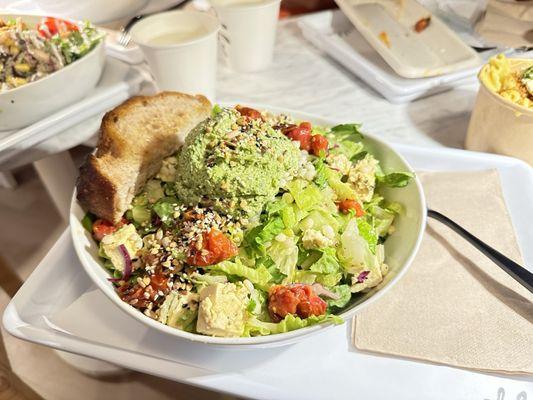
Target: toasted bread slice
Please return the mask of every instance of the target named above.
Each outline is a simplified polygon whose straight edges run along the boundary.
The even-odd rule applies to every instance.
[[[99,217],[114,223],[119,222],[135,195],[140,191],[147,180],[155,175],[161,167],[162,160],[176,151],[188,133],[200,122],[209,116],[211,108],[209,100],[200,95],[195,96],[172,92],[163,92],[153,96],[142,96],[134,97],[107,113],[103,118],[96,153],[90,155],[80,169],[80,173],[77,183],[77,198],[84,208]]]

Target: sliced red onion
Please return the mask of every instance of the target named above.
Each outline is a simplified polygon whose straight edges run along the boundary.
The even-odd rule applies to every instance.
[[[332,292],[319,283],[314,283],[312,286],[315,292],[318,296],[322,296],[333,299],[333,300],[337,300],[341,297],[340,296]]]
[[[120,244],[118,248],[122,255],[124,259],[125,263],[125,267],[123,273],[122,280],[126,281],[127,280],[128,280],[132,272],[132,261],[128,251],[125,246],[124,244]]]
[[[363,271],[358,275],[357,280],[358,283],[363,283],[366,279],[370,272],[371,271]]]

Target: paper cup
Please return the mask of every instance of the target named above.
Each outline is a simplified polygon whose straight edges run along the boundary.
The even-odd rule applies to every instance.
[[[279,14],[280,0],[212,0],[211,2],[222,23],[222,49],[230,67],[236,71],[245,72],[251,72],[264,69],[271,64],[273,56],[277,24]]]
[[[154,15],[143,19],[134,25],[130,32],[132,38],[141,49],[155,79],[157,85],[160,90],[178,91],[193,94],[203,94],[213,102],[215,98],[218,32],[220,28],[220,24],[214,16],[203,12],[178,10]]]
[[[480,87],[470,121],[467,134],[465,146],[468,150],[496,153],[519,158],[533,165],[533,110],[517,104],[488,89],[480,78]],[[524,63],[530,66],[533,60],[510,59],[511,70],[523,69]]]

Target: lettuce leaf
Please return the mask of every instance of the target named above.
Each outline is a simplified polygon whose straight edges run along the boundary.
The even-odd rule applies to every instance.
[[[343,141],[347,140],[355,142],[359,142],[364,138],[362,134],[359,129],[361,126],[361,124],[353,123],[343,124],[337,125],[331,128],[331,132],[333,133],[338,141]]]
[[[388,209],[385,209],[379,206],[373,206],[366,211],[372,216],[374,229],[376,233],[379,237],[383,237],[387,235],[390,228],[394,220],[396,214]]]
[[[275,334],[283,333],[310,326],[322,323],[342,324],[344,321],[339,316],[333,315],[311,316],[307,318],[302,319],[289,313],[283,320],[277,323],[267,322],[261,321],[254,317],[250,318],[246,324],[243,336],[253,336]]]
[[[316,275],[316,282],[321,284],[326,287],[330,288],[334,287],[341,281],[343,274],[340,272],[334,272],[336,273],[324,274],[320,274]]]
[[[307,284],[311,284],[315,283],[317,276],[317,274],[315,274],[307,270],[296,270],[294,276],[294,282],[297,283]]]
[[[310,226],[313,229],[320,231],[323,227],[327,225],[331,227],[336,233],[339,228],[339,223],[337,219],[330,213],[321,209],[317,209],[310,212],[308,216],[301,221],[298,225],[298,228],[304,230]]]
[[[295,179],[288,184],[287,187],[290,193],[293,197],[298,208],[305,211],[309,210],[315,206],[321,203],[322,195],[319,189],[315,184],[311,183],[307,183],[306,181],[299,179]]]
[[[328,167],[324,161],[324,158],[320,157],[314,161],[314,165],[316,173],[314,178],[313,181],[318,187],[322,189],[326,186],[328,179]]]
[[[314,263],[310,267],[310,271],[313,272],[323,274],[329,274],[333,273],[338,272],[341,268],[337,260],[336,251],[334,248],[326,248],[319,250],[322,252],[322,256]]]
[[[297,223],[298,222],[296,213],[291,205],[288,205],[282,209],[280,213],[285,227],[294,227]]]
[[[280,272],[284,274],[287,278],[283,283],[292,283],[294,278],[294,272],[295,272],[298,259],[298,248],[293,237],[288,236],[284,234],[280,234],[276,236],[268,250],[270,257],[274,262]]]
[[[373,226],[363,218],[357,218],[357,222],[359,234],[368,244],[369,248],[372,253],[375,253],[375,248],[378,242],[378,236]]]
[[[354,158],[363,151],[364,146],[362,142],[363,136],[359,129],[361,125],[359,124],[342,124],[331,128],[331,137],[337,146],[332,146],[330,152],[338,154],[343,154],[350,159]]]
[[[377,263],[377,256],[370,251],[369,243],[359,234],[358,223],[355,219],[350,220],[341,236],[340,247],[338,250],[338,255],[345,272],[352,273],[355,271],[359,271],[369,265],[373,265]]]
[[[354,163],[365,158],[369,153],[366,151],[359,151],[361,152],[354,154],[351,158],[350,156],[350,160],[353,164]]]
[[[211,116],[213,117],[217,115],[223,110],[221,106],[217,104],[215,104],[212,109],[211,112]]]
[[[333,308],[331,307],[341,308],[345,306],[350,301],[352,293],[351,294],[351,289],[349,285],[338,285],[329,289],[340,297],[336,300],[332,299],[327,300],[328,307]]]
[[[244,238],[244,246],[249,248],[261,255],[266,255],[266,244],[272,241],[278,234],[282,232],[285,227],[285,225],[281,217],[277,216],[263,224],[253,228],[247,232]]]
[[[327,171],[327,177],[329,186],[333,189],[337,196],[339,200],[354,199],[358,197],[356,192],[352,188],[348,183],[342,182],[340,173],[328,168]]]
[[[253,283],[261,287],[267,287],[270,280],[271,280],[272,276],[264,266],[260,266],[257,268],[253,268],[243,265],[241,261],[237,258],[235,262],[225,261],[205,268],[211,271],[219,271],[229,275],[247,279]]]
[[[387,174],[376,174],[376,181],[390,187],[399,188],[407,186],[411,179],[414,178],[414,174],[407,172],[394,172]]]

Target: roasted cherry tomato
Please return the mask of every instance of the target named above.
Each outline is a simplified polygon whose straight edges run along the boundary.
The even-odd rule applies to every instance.
[[[365,213],[361,205],[358,201],[351,199],[346,199],[337,203],[339,211],[343,213],[347,213],[351,211],[349,210],[354,210],[355,212],[356,217],[360,217],[364,215]]]
[[[300,149],[310,151],[311,147],[311,124],[308,122],[302,122],[297,126],[293,125],[288,127],[283,130],[283,133],[289,138],[294,141],[300,141]]]
[[[302,318],[306,318],[312,315],[318,316],[326,313],[327,303],[316,294],[311,285],[297,284],[287,285],[289,286],[277,285],[270,287],[268,299],[268,307],[269,313],[273,321],[277,322],[281,320],[288,314],[296,315]]]
[[[252,108],[240,106],[235,106],[236,109],[242,116],[247,117],[251,119],[262,119],[261,113],[258,111]]]
[[[328,148],[329,143],[327,138],[326,137],[322,135],[316,134],[311,137],[311,154],[316,155],[314,156],[319,156],[321,152],[322,151],[326,152]]]
[[[206,266],[215,264],[237,255],[238,251],[238,247],[227,237],[223,233],[216,229],[211,229],[210,231],[203,234],[202,237],[202,244],[200,249],[197,248],[198,241],[192,243],[189,250],[189,257],[186,259],[188,264],[196,266]]]
[[[46,17],[38,24],[37,29],[42,37],[49,38],[59,33],[61,35],[69,32],[76,31],[80,31],[77,25],[68,21],[56,18],[50,17]]]
[[[100,219],[95,220],[92,225],[93,237],[98,241],[102,241],[103,237],[109,234],[113,233],[118,229],[129,222],[124,218],[123,218],[118,224],[114,225],[110,222],[106,220]]]
[[[167,284],[168,278],[159,272],[153,275],[149,276],[150,280],[149,284],[143,287],[138,283],[133,284],[125,283],[117,288],[117,291],[121,299],[126,302],[137,308],[146,308],[150,302],[156,301],[156,297],[163,300],[165,295],[170,291],[170,289]],[[159,293],[163,293],[163,296]]]
[[[98,241],[102,241],[103,237],[109,234],[114,233],[117,229],[117,227],[105,220],[101,219],[97,219],[93,224],[92,228],[93,232],[93,237]]]
[[[161,291],[166,294],[169,290],[169,288],[167,284],[168,280],[168,278],[164,275],[160,273],[150,276],[150,282],[149,286],[153,288],[155,292]]]
[[[144,308],[149,304],[150,300],[144,297],[145,288],[142,287],[138,284],[131,285],[127,283],[122,285],[117,288],[117,292],[119,296],[124,302],[128,303],[137,308]]]

